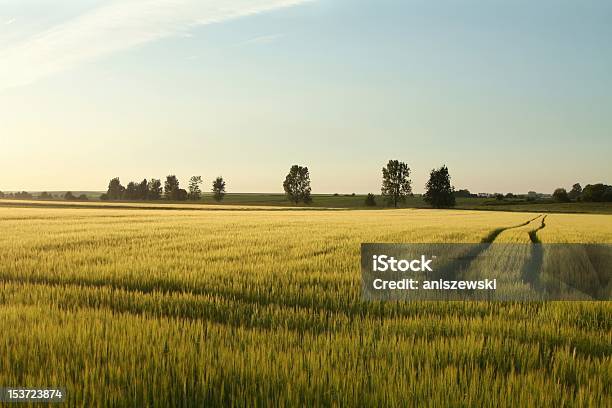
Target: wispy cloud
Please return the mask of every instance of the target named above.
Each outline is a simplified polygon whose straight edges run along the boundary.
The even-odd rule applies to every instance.
[[[5,25],[9,25],[15,22],[15,19],[13,18],[10,19],[5,21],[4,23]]]
[[[0,89],[31,83],[39,79],[76,66],[84,62],[93,60],[149,42],[171,36],[184,36],[186,32],[195,26],[221,22],[226,20],[299,4],[310,0],[115,0],[108,4],[94,9],[73,19],[27,38],[0,50]],[[267,41],[263,37],[257,41]]]
[[[240,45],[238,46],[253,44],[264,44],[273,42],[284,36],[283,34],[272,34],[270,35],[264,35],[255,37],[241,42],[236,45]]]

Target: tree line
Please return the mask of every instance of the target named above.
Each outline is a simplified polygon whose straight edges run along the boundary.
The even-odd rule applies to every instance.
[[[552,196],[555,201],[560,202],[582,201],[587,202],[612,202],[612,186],[601,183],[593,184],[587,184],[583,189],[579,183],[574,184],[569,192],[564,188],[558,188],[553,192]]]
[[[386,205],[396,207],[401,203],[405,202],[407,197],[412,196],[412,182],[410,178],[410,169],[407,164],[398,160],[389,160],[386,166],[382,168],[382,179],[381,194]],[[423,197],[425,202],[436,208],[447,208],[455,206],[454,188],[451,184],[448,168],[444,164],[441,168],[431,170],[429,180],[426,185],[426,192]],[[302,202],[307,204],[312,202],[309,171],[307,167],[295,165],[290,168],[283,184],[284,191],[288,199],[295,204]],[[376,196],[370,192],[365,199],[365,206],[376,206]]]
[[[40,200],[62,199],[70,201],[74,200],[85,201],[89,199],[86,194],[81,194],[77,196],[70,191],[60,195],[61,194],[54,195],[49,193],[45,191],[39,194],[36,198]],[[27,200],[31,200],[35,198],[33,194],[25,191],[10,193],[4,193],[0,190],[0,199],[12,199]]]
[[[188,200],[197,201],[202,198],[202,191],[200,186],[204,183],[201,176],[192,176],[189,180],[187,190],[180,187],[180,183],[178,179],[175,175],[167,175],[162,186],[162,180],[154,178],[150,180],[144,179],[140,182],[129,182],[126,187],[122,185],[119,177],[112,178],[108,185],[107,192],[101,195],[100,200],[160,200],[164,199],[174,201],[184,201]],[[212,188],[213,198],[218,202],[222,201],[226,194],[226,183],[222,177],[217,177],[212,183]]]
[[[160,179],[144,179],[139,182],[130,182],[124,187],[118,177],[111,179],[106,193],[101,195],[100,200],[146,200],[197,201],[202,199],[201,185],[203,181],[201,176],[192,176],[189,180],[187,189],[181,188],[178,178],[174,175],[168,175],[163,183]],[[396,207],[406,201],[407,197],[413,196],[410,176],[411,170],[407,164],[398,160],[390,160],[382,169],[381,195],[385,205]],[[434,208],[448,208],[456,206],[456,197],[478,197],[465,189],[457,190],[452,186],[450,174],[446,164],[439,168],[432,169],[423,194],[423,200]],[[576,182],[568,193],[563,187],[553,191],[552,198],[558,202],[584,201],[589,202],[612,202],[612,186],[600,183],[596,184],[588,184],[583,188]],[[286,176],[282,186],[288,200],[295,204],[304,203],[309,205],[312,201],[309,170],[307,166],[293,165]],[[212,183],[211,190],[216,201],[221,202],[226,194],[226,183],[223,177],[217,177]],[[524,198],[529,201],[537,199],[536,192],[531,192],[525,196],[515,195],[511,193],[494,195],[499,200]],[[0,198],[33,199],[32,194],[24,191],[15,193],[0,193]],[[367,206],[377,206],[376,195],[368,193],[363,203]],[[88,200],[87,196],[83,194],[77,197],[68,191],[61,198],[68,200]],[[44,199],[60,198],[44,192],[37,198]]]

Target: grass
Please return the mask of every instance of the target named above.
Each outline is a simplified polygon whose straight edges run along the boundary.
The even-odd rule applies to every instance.
[[[241,205],[206,210],[138,208],[134,203],[131,208],[0,208],[0,384],[10,386],[67,386],[71,405],[127,406],[294,405],[404,406],[408,405],[609,406],[612,401],[612,305],[608,302],[489,303],[485,302],[362,302],[360,295],[359,244],[365,242],[480,242],[499,229],[495,241],[519,242],[541,223],[532,213],[483,211],[389,210],[352,211],[252,209]],[[612,242],[612,216],[550,214],[536,236],[543,242]]]
[[[370,210],[381,209],[388,209],[382,196],[376,195],[377,207],[366,207],[365,202],[366,195],[360,194],[314,194],[312,203],[306,206],[302,204],[297,206],[289,202],[284,194],[248,193],[228,193],[222,202],[216,202],[211,194],[205,193],[201,201],[193,202],[169,202],[164,200],[145,202],[100,202],[98,199],[101,193],[89,193],[90,202],[74,201],[68,203],[74,207],[80,207],[88,205],[100,205],[112,204],[120,206],[137,204],[141,208],[144,204],[165,205],[176,205],[193,208],[202,204],[218,206],[246,207],[281,207],[294,208],[298,207],[319,208],[366,209]],[[561,213],[579,213],[612,214],[612,203],[573,202],[569,203],[559,203],[549,200],[531,202],[515,199],[499,200],[488,198],[456,198],[456,209],[499,211],[505,211]],[[407,197],[405,202],[400,204],[400,208],[431,208],[420,196]],[[0,200],[0,206],[22,206],[27,204],[31,206],[41,205],[39,200]],[[67,206],[66,202],[59,200],[53,202],[60,206]],[[48,206],[49,202],[43,202],[42,205]]]

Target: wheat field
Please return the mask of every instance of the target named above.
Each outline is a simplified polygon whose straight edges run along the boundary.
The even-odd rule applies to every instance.
[[[540,226],[543,215],[484,211],[420,210],[294,210],[283,208],[136,208],[132,208],[0,208],[0,386],[65,386],[73,406],[296,406],[330,405],[373,406],[439,405],[518,406],[610,406],[612,399],[612,303],[606,302],[362,302],[359,253],[361,242],[529,242],[529,233]],[[551,214],[535,234],[541,242],[583,242],[612,243],[612,216]]]

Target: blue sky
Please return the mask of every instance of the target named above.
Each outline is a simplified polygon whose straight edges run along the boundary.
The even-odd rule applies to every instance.
[[[103,190],[111,177],[120,176],[124,182],[176,173],[184,183],[190,175],[202,175],[208,185],[217,174],[227,178],[229,192],[281,192],[284,175],[293,163],[310,166],[313,192],[379,192],[381,168],[390,157],[403,160],[412,167],[414,191],[421,192],[431,168],[447,163],[456,187],[489,192],[551,191],[558,186],[612,181],[612,77],[612,3],[604,1],[348,1],[224,0],[40,1],[25,0],[0,2],[0,190]]]

